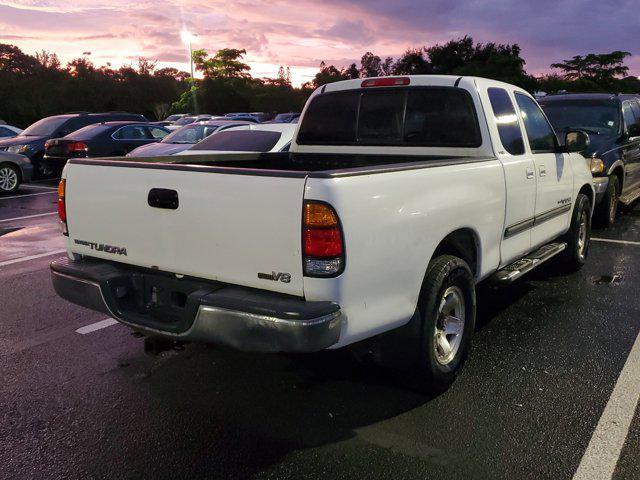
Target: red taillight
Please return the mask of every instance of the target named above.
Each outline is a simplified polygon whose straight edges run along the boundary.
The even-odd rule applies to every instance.
[[[371,87],[377,87],[400,86],[405,86],[410,84],[410,78],[406,77],[384,77],[382,78],[377,78],[367,79],[362,82],[361,85],[362,88]]]
[[[310,228],[306,228],[304,233],[305,247],[305,255],[313,257],[330,258],[341,256],[343,252],[342,237],[338,227],[324,229]]]
[[[342,272],[344,265],[344,250],[342,229],[337,215],[334,209],[326,203],[315,201],[307,201],[304,203],[303,222],[304,273],[308,276],[334,276]]]
[[[62,224],[63,234],[68,235],[67,227],[66,204],[65,200],[66,186],[66,180],[62,179],[59,184],[58,189],[58,198],[57,205],[58,215],[60,220]]]
[[[44,145],[45,147],[45,149],[48,149],[51,145],[52,147],[53,143],[52,140],[47,140]]]
[[[88,148],[88,147],[85,143],[81,142],[74,142],[67,144],[68,153],[74,153],[87,152]]]

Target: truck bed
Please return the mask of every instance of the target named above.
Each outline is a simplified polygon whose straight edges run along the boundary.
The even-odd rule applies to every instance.
[[[128,157],[97,159],[73,159],[69,163],[80,164],[89,164],[94,163],[107,166],[159,169],[168,169],[180,171],[204,171],[234,174],[299,177],[327,178],[343,176],[359,175],[453,165],[491,160],[494,157],[442,156],[347,154],[335,154],[273,152],[275,153],[242,153],[211,155],[168,156],[133,158]]]

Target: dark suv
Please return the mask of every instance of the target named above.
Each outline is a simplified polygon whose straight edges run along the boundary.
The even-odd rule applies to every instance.
[[[34,123],[27,128],[18,136],[0,141],[0,150],[25,155],[30,159],[34,167],[34,178],[45,178],[53,176],[57,173],[43,159],[45,151],[45,142],[50,139],[63,137],[79,129],[92,124],[113,121],[124,121],[145,122],[149,121],[143,115],[121,112],[91,113],[82,112],[59,115],[44,118]]]
[[[632,95],[597,93],[568,94],[551,95],[538,100],[557,132],[564,132],[577,129],[585,131],[590,137],[590,145],[582,154],[586,157],[593,175],[596,192],[596,208],[594,212],[594,221],[602,227],[609,227],[615,220],[618,203],[627,205],[640,197],[640,96]]]

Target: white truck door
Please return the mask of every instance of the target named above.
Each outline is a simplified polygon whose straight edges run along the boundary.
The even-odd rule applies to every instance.
[[[514,105],[512,96],[505,88],[497,87],[490,87],[485,90],[492,110],[487,111],[489,127],[494,138],[496,154],[503,166],[505,178],[506,194],[505,220],[501,245],[501,266],[508,264],[530,251],[532,243],[531,230],[533,225],[536,197],[536,188],[535,167],[531,156],[527,154],[521,126]]]
[[[530,97],[520,92],[515,92],[516,101],[525,129],[528,141],[526,147],[535,164],[535,174],[537,181],[537,190],[535,206],[535,219],[532,234],[532,246],[535,247],[548,242],[564,232],[568,228],[572,207],[573,185],[573,171],[568,162],[568,154],[558,153],[556,136],[550,124],[538,104]]]

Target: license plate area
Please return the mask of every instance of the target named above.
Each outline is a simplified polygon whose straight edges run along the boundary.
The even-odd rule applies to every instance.
[[[208,283],[158,274],[137,272],[109,279],[107,285],[108,303],[123,320],[143,326],[173,333],[178,333],[188,330],[196,316],[202,297],[222,287],[214,283]]]

